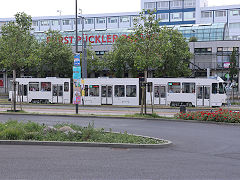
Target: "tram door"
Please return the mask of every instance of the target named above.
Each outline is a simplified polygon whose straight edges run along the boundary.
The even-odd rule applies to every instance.
[[[197,86],[197,106],[210,106],[210,86]]]
[[[101,88],[101,104],[104,105],[112,105],[113,103],[112,89],[112,85],[102,85]]]
[[[19,83],[18,90],[18,98],[17,96],[18,101],[27,102],[28,100],[28,85],[20,84]]]
[[[153,100],[155,105],[166,105],[166,86],[164,85],[155,85],[154,88],[154,100]]]
[[[55,103],[63,103],[63,85],[61,84],[53,84],[52,87],[52,99],[53,97],[52,102]]]

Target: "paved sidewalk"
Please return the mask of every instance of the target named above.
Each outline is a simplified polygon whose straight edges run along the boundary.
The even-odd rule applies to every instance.
[[[122,109],[116,110],[106,109],[93,109],[91,108],[87,109],[85,108],[83,109],[82,110],[80,106],[78,112],[81,115],[113,115],[117,116],[132,115],[140,112],[139,111],[139,110],[129,108],[129,110],[120,110]],[[28,113],[32,113],[49,114],[66,114],[68,115],[73,114],[71,115],[76,114],[75,112],[75,108],[69,109],[53,108],[55,107],[49,108],[43,108],[45,107],[39,108],[33,108],[35,107],[29,108],[30,107],[24,108],[23,106],[23,110]],[[167,111],[160,112],[156,111],[156,114],[160,115],[158,116],[171,117],[175,117],[173,116],[177,113],[175,112],[174,112],[166,110]],[[2,107],[1,109],[0,107],[0,112],[7,112],[5,111],[12,109],[9,107]],[[151,109],[148,109],[148,112],[151,112]],[[18,107],[17,109],[19,109]]]

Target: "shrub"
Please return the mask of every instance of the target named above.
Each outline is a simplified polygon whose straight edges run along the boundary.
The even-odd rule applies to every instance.
[[[2,131],[0,134],[1,139],[10,140],[18,140],[23,139],[24,135],[24,133],[25,133],[23,129],[19,128],[15,128],[9,127],[11,128],[8,128]]]

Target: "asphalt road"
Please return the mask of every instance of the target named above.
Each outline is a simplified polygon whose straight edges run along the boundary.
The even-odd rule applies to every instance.
[[[68,147],[28,146],[0,145],[0,179],[6,180],[11,179],[56,179],[60,180],[71,179],[94,180],[117,180],[121,179],[128,180],[148,180],[152,179],[157,180],[240,180],[240,126],[184,122],[163,121],[153,120],[116,119],[96,118],[83,118],[79,117],[71,118],[61,117],[0,115],[0,121],[5,121],[9,119],[14,119],[24,121],[30,120],[51,125],[53,124],[67,122],[82,125],[86,125],[93,120],[96,127],[111,128],[115,131],[126,131],[130,133],[152,136],[173,141],[174,145],[170,147],[161,149],[122,149],[100,148]]]

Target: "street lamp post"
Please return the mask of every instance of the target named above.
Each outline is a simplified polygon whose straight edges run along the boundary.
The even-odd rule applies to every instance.
[[[87,67],[86,52],[86,48],[85,50],[86,46],[86,43],[84,39],[84,33],[83,35],[84,25],[84,21],[85,19],[82,14],[82,9],[78,9],[80,10],[80,14],[79,17],[81,18],[82,28],[82,39],[81,37],[82,41],[82,78],[87,78]]]
[[[77,55],[78,51],[78,23],[77,22],[78,16],[77,11],[78,13],[77,0],[75,0],[75,11],[76,9],[75,14],[75,29],[76,27],[75,32],[76,30],[75,39],[75,52]],[[78,114],[78,103],[76,103],[76,114]]]

